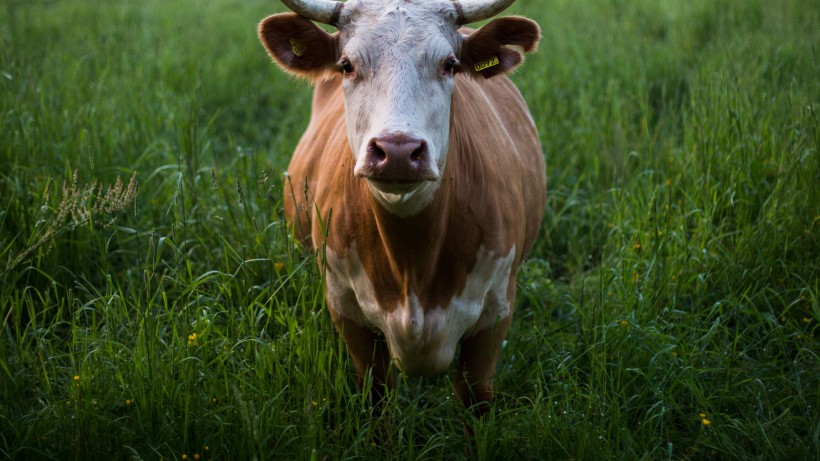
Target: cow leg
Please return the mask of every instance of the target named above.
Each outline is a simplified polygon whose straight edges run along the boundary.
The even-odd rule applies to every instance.
[[[372,378],[370,394],[371,403],[378,412],[382,402],[386,395],[386,390],[395,388],[395,377],[391,369],[391,362],[388,346],[384,338],[366,327],[360,325],[348,318],[336,314],[333,309],[329,309],[334,323],[337,329],[341,334],[346,344],[357,374],[357,385],[360,390],[364,388],[364,381],[369,370]]]
[[[480,331],[471,337],[461,341],[461,349],[459,359],[459,366],[455,384],[456,395],[465,406],[472,409],[475,415],[480,417],[486,415],[493,399],[493,380],[499,356],[500,349],[510,324],[511,315],[499,321],[493,326]]]

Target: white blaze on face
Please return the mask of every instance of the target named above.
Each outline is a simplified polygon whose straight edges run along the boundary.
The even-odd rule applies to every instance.
[[[344,75],[343,86],[348,139],[356,159],[354,174],[366,177],[366,166],[374,160],[368,157],[376,139],[393,136],[400,136],[420,142],[423,147],[426,179],[417,181],[401,178],[385,181],[368,180],[371,191],[390,210],[400,214],[414,214],[430,201],[436,190],[445,164],[449,132],[450,103],[454,85],[453,73],[448,68],[447,60],[454,60],[462,41],[451,18],[441,12],[452,10],[451,2],[406,2],[397,0],[382,2],[375,6],[359,7],[353,1],[345,4],[353,11],[351,23],[341,27],[340,46],[342,68],[352,70]]]

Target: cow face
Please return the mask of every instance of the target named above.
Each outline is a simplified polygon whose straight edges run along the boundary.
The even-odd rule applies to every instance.
[[[341,74],[345,103],[345,113],[348,139],[355,158],[354,175],[366,180],[373,195],[389,210],[400,215],[413,215],[431,201],[440,183],[447,157],[451,98],[458,72],[482,79],[510,71],[522,61],[521,51],[533,51],[540,34],[538,26],[528,19],[513,17],[496,19],[469,36],[459,33],[461,11],[451,0],[352,0],[336,6],[331,21],[339,30],[332,35],[315,26],[311,21],[295,14],[281,14],[268,17],[260,24],[259,34],[270,55],[286,71],[313,80],[327,78],[334,73]]]

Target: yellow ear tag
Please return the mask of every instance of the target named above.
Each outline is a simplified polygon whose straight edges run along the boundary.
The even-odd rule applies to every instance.
[[[490,58],[481,61],[475,64],[474,68],[476,72],[495,66],[499,64],[499,60],[497,56],[491,56]]]
[[[296,39],[294,38],[290,38],[289,41],[292,47],[292,51],[297,57],[301,57],[304,54],[305,50],[302,43]]]

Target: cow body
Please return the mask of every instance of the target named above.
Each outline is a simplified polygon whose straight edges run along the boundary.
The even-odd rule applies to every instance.
[[[285,212],[300,240],[322,250],[319,256],[326,273],[326,299],[332,319],[346,342],[361,382],[369,369],[376,383],[372,392],[380,397],[381,383],[392,385],[391,365],[410,375],[436,375],[448,369],[461,345],[455,391],[465,404],[490,401],[498,354],[513,315],[516,271],[537,235],[545,204],[546,191],[544,162],[536,128],[520,93],[504,74],[485,79],[456,72],[440,85],[449,93],[449,113],[422,116],[421,128],[401,130],[414,123],[388,113],[373,123],[351,118],[351,107],[362,101],[350,101],[351,74],[347,70],[316,79],[310,122],[289,164],[285,198]],[[400,163],[377,164],[391,159],[394,151],[414,160]],[[386,101],[387,105],[405,104],[400,95]],[[428,136],[428,124],[445,123],[432,129],[437,132]],[[373,94],[377,103],[383,95]]]

